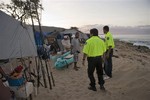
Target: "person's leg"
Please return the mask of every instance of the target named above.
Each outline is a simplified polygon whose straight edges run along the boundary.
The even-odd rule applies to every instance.
[[[104,89],[104,83],[105,83],[103,78],[103,74],[102,63],[102,58],[101,57],[97,57],[96,61],[97,61],[96,65],[96,69],[98,78],[98,83],[100,84],[100,88],[103,89]]]
[[[74,62],[74,68],[77,72],[78,69],[77,66],[77,62]]]
[[[76,60],[77,64],[76,62],[76,68],[81,68],[78,66],[77,65],[79,59],[78,55],[79,57],[79,53],[76,53]]]
[[[74,69],[77,70],[78,70],[77,64],[78,58],[78,56],[75,52],[74,54]]]
[[[112,75],[112,61],[113,49],[112,49],[109,55],[109,58],[107,59],[108,63],[108,74],[107,74],[111,79]]]
[[[108,63],[107,58],[104,63],[104,71],[107,76],[108,74]]]
[[[88,70],[87,68],[88,72],[88,76],[90,80],[90,85],[91,87],[95,87],[95,79],[93,74],[95,69],[94,60],[94,58],[88,58]]]

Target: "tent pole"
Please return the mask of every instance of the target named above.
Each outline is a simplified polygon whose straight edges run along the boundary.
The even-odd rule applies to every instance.
[[[47,60],[44,60],[46,65],[46,67],[48,78],[50,89],[52,89],[51,78],[50,79],[49,69],[47,64]]]
[[[55,86],[55,82],[52,71],[49,61],[49,60],[48,58],[48,63],[50,70],[50,74],[52,78],[53,86]]]
[[[42,59],[40,59],[41,67],[43,79],[45,88],[47,88],[47,84],[46,80],[45,71],[42,61]]]

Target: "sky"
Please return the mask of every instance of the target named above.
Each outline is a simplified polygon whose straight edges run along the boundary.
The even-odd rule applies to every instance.
[[[52,26],[68,28],[73,27],[80,27],[84,25],[100,24],[105,25],[124,26],[133,26],[146,25],[150,25],[150,0],[41,0],[44,9],[42,12],[41,20],[41,24],[44,26]],[[11,0],[0,0],[6,2]]]

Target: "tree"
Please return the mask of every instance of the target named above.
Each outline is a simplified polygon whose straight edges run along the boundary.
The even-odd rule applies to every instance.
[[[0,9],[1,9],[5,11],[13,17],[18,20],[22,23],[29,23],[29,18],[31,18],[31,17],[35,20],[37,20],[39,16],[37,16],[41,13],[38,13],[42,10],[43,10],[42,4],[41,4],[40,0],[11,0],[10,4],[1,3],[0,5]]]

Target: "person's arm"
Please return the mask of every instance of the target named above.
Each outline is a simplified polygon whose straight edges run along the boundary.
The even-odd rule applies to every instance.
[[[72,39],[71,42],[71,50],[73,47],[74,43],[74,39]]]
[[[104,41],[102,39],[102,43],[103,53],[102,58],[103,62],[105,62],[106,56],[106,46]]]
[[[109,58],[109,55],[111,51],[112,46],[109,46],[109,48],[106,54],[106,58]]]
[[[85,60],[86,60],[89,49],[89,45],[87,41],[86,42],[83,48],[83,55],[82,64],[85,65]]]
[[[109,58],[109,55],[111,51],[112,47],[112,37],[109,35],[107,38],[108,45],[108,49],[106,54],[106,58]]]
[[[83,55],[82,64],[85,65],[85,60],[87,56],[84,52]]]

